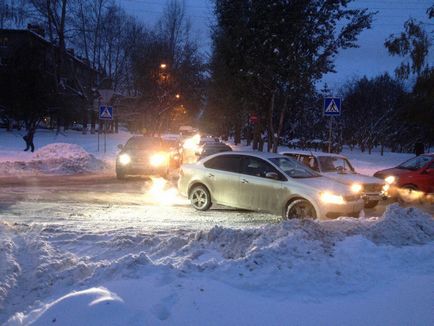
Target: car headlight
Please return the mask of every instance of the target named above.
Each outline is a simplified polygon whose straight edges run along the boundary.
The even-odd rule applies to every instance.
[[[118,159],[119,163],[123,165],[127,165],[131,162],[131,158],[129,154],[124,153],[120,155]]]
[[[167,163],[167,155],[162,153],[155,153],[157,154],[153,154],[150,158],[150,164],[155,167],[157,167],[163,165]]]
[[[329,192],[322,192],[324,193],[320,193],[320,199],[323,203],[330,204],[345,204],[345,200],[344,200],[343,196],[334,194]]]
[[[363,188],[361,184],[360,184],[355,183],[351,185],[351,190],[353,193],[357,193],[356,194],[361,192]]]
[[[385,182],[390,185],[396,182],[397,180],[398,179],[394,176],[388,176],[385,178]]]

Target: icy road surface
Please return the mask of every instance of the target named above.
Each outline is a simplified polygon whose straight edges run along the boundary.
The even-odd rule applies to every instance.
[[[237,210],[221,207],[214,208],[206,212],[198,212],[193,209],[186,198],[178,196],[174,185],[169,184],[165,186],[162,192],[152,194],[152,181],[144,178],[130,179],[121,181],[110,175],[80,175],[78,176],[54,176],[19,178],[0,178],[0,212],[4,221],[27,224],[34,223],[60,224],[66,227],[85,229],[93,231],[139,229],[148,232],[185,229],[192,230],[208,229],[216,225],[232,227],[254,226],[259,224],[280,222],[280,217],[267,214]]]
[[[327,221],[291,221],[282,223],[278,216],[219,207],[206,212],[195,212],[186,200],[177,196],[175,189],[169,186],[154,192],[153,183],[143,179],[117,180],[111,175],[77,175],[16,178],[0,178],[0,324],[13,325],[45,325],[55,323],[61,325],[200,325],[280,325],[285,324],[316,325],[325,323],[339,325],[432,325],[434,320],[434,222],[430,207],[421,207],[426,212],[381,204],[376,211],[367,211],[366,215],[380,218],[342,219]]]

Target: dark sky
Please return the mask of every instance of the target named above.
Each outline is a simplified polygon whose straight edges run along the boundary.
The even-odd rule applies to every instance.
[[[392,73],[401,60],[400,58],[390,57],[384,47],[384,40],[392,33],[400,33],[403,29],[404,22],[411,17],[423,21],[429,31],[434,31],[433,21],[429,22],[425,13],[427,8],[433,4],[433,0],[355,0],[351,7],[367,8],[378,12],[374,19],[372,29],[364,31],[359,38],[359,48],[342,51],[336,58],[336,67],[337,73],[325,76],[324,80],[334,89],[349,79],[365,75],[374,76],[387,71]],[[202,50],[208,53],[210,44],[209,31],[209,26],[213,19],[211,0],[185,0],[187,16],[191,19],[193,30],[193,35],[197,37]],[[166,4],[166,0],[118,0],[126,9],[130,13],[151,26],[155,24],[163,11]],[[434,51],[430,51],[429,61],[434,64]]]

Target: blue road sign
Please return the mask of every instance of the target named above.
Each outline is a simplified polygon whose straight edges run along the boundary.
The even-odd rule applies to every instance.
[[[331,97],[326,97],[328,98],[324,98],[324,103],[323,112],[324,116],[337,116],[341,115],[341,98]]]
[[[100,106],[99,109],[99,119],[102,120],[113,120],[113,107],[109,106]]]

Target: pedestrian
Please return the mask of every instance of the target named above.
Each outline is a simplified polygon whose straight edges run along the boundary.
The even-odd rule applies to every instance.
[[[33,141],[35,130],[35,128],[33,127],[29,127],[27,132],[25,136],[23,136],[23,140],[24,139],[26,143],[26,147],[24,151],[28,151],[30,148],[31,152],[34,152],[35,147]]]
[[[420,142],[416,142],[418,143],[415,143],[414,150],[416,156],[418,156],[424,154],[425,150],[424,152],[424,144]]]

